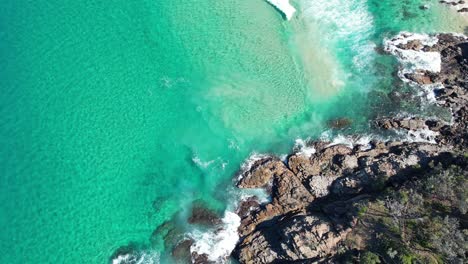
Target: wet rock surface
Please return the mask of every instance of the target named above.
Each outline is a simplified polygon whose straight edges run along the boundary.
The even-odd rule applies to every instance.
[[[189,239],[185,239],[178,243],[172,250],[171,254],[173,258],[178,262],[176,263],[191,263],[191,261],[192,257],[190,253],[190,249],[194,242],[193,240]]]
[[[416,83],[423,85],[435,83],[442,84],[440,89],[435,92],[435,103],[451,111],[453,120],[449,123],[439,120],[411,117],[407,118],[391,117],[375,120],[374,126],[383,130],[401,130],[415,133],[422,130],[434,132],[434,142],[390,142],[372,141],[366,146],[333,145],[329,142],[317,141],[308,144],[316,150],[314,154],[307,156],[302,153],[291,154],[286,163],[272,157],[266,157],[256,162],[248,171],[244,172],[238,184],[239,188],[254,188],[265,187],[269,189],[271,194],[271,202],[260,205],[250,201],[239,209],[238,213],[241,218],[241,224],[239,228],[240,240],[233,254],[240,263],[307,263],[320,262],[335,254],[339,245],[356,224],[357,204],[367,200],[387,186],[397,186],[413,176],[416,170],[427,166],[432,161],[450,162],[451,152],[466,151],[468,144],[468,113],[467,108],[468,94],[468,41],[465,37],[446,34],[440,34],[438,43],[429,47],[416,40],[399,46],[403,49],[432,51],[441,53],[441,72],[417,72],[417,77],[411,75],[405,76]]]
[[[220,217],[213,211],[203,205],[203,203],[199,202],[195,202],[193,205],[190,217],[188,218],[188,222],[191,224],[208,226],[217,225],[221,223],[222,222]]]

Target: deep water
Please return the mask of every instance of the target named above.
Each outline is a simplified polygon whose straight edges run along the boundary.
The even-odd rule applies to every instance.
[[[429,110],[421,105],[394,104],[386,95],[400,86],[395,80],[395,59],[378,52],[383,40],[403,30],[421,32],[464,31],[468,25],[465,20],[434,0],[292,0],[298,11],[290,21],[285,21],[278,12],[263,0],[123,1],[47,1],[3,0],[0,10],[0,170],[0,263],[107,263],[118,248],[129,245],[154,260],[162,258],[161,263],[171,263],[166,257],[172,243],[164,243],[161,225],[168,222],[189,233],[193,228],[185,222],[193,201],[201,202],[221,215],[238,195],[229,187],[242,162],[253,153],[288,153],[297,138],[317,138],[324,132],[349,134],[369,132],[368,120],[374,116],[403,110],[417,112]],[[352,126],[344,131],[328,131],[327,122],[335,117],[352,119]],[[430,4],[429,10],[420,10],[422,4]]]

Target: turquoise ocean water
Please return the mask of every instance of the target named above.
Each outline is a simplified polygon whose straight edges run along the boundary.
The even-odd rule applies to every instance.
[[[123,1],[45,1],[3,0],[0,9],[0,227],[0,263],[107,263],[117,248],[133,243],[153,252],[167,253],[168,249],[153,230],[178,214],[181,224],[193,201],[200,200],[221,214],[232,197],[226,191],[241,163],[253,153],[288,153],[297,138],[317,137],[327,129],[326,122],[334,118],[347,117],[353,120],[353,127],[344,133],[364,133],[368,130],[367,121],[377,107],[383,112],[388,107],[379,96],[392,90],[395,60],[376,51],[383,39],[404,30],[422,32],[451,31],[466,32],[466,21],[435,1],[425,0],[297,0],[293,2],[299,13],[290,21],[285,21],[278,12],[263,0]],[[419,8],[427,3],[432,7],[425,12]]]

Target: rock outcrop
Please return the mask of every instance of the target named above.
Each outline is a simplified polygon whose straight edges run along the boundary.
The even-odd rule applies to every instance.
[[[406,73],[400,77],[409,79],[413,85],[439,84],[434,92],[435,103],[451,111],[452,115],[452,122],[414,117],[400,118],[394,117],[375,119],[374,126],[383,130],[399,130],[417,134],[424,130],[429,135],[425,142],[390,141],[386,142],[372,141],[367,145],[347,146],[320,141],[308,143],[308,147],[315,149],[315,153],[309,156],[299,153],[290,155],[285,163],[274,157],[266,157],[255,162],[249,170],[244,172],[238,184],[239,188],[265,188],[271,193],[271,202],[261,205],[252,200],[245,201],[238,213],[242,220],[239,228],[240,240],[234,253],[235,257],[242,263],[307,263],[320,262],[335,254],[339,245],[356,224],[358,204],[370,198],[386,186],[396,186],[414,176],[414,171],[427,166],[432,161],[442,161],[446,162],[452,151],[466,151],[468,144],[468,111],[467,107],[468,95],[468,41],[465,37],[446,34],[432,36],[437,39],[436,43],[429,44],[414,38],[410,41],[403,41],[398,47],[399,52],[407,50],[438,53],[441,59],[440,71],[420,70]]]

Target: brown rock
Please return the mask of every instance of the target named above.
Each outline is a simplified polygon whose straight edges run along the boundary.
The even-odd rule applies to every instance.
[[[243,173],[241,178],[237,185],[240,188],[258,188],[265,187],[270,184],[276,174],[280,174],[289,169],[284,165],[284,163],[275,158],[269,157],[255,162],[250,170]]]
[[[275,261],[295,261],[327,256],[336,250],[337,244],[344,239],[350,229],[337,232],[330,221],[322,215],[299,215],[289,218],[287,217],[247,236],[239,246],[237,254],[241,263],[253,263],[257,264],[268,263],[272,263]]]

